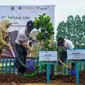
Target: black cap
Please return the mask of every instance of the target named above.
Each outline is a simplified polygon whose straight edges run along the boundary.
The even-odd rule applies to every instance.
[[[64,46],[64,38],[63,37],[59,37],[57,40],[57,46]]]
[[[32,30],[34,26],[33,21],[29,20],[31,21],[28,21],[26,25],[27,29],[28,31],[29,29]]]
[[[59,42],[64,42],[64,38],[62,37],[60,37],[56,40]]]

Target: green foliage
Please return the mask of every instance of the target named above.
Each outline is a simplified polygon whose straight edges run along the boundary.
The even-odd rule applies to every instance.
[[[71,15],[67,17],[67,21],[65,23],[64,21],[59,23],[57,30],[57,37],[60,37],[61,36],[65,38],[70,39],[74,44],[76,49],[77,48],[85,48],[85,15],[83,15],[81,19],[79,16],[80,15],[77,15],[74,17]]]
[[[54,35],[54,29],[52,25],[50,17],[49,16],[48,17],[45,13],[41,15],[40,14],[38,18],[35,17],[34,21],[34,25],[36,29],[40,30],[40,31],[37,36],[37,38],[36,36],[37,40],[39,40],[43,48],[41,49],[45,50],[49,50],[53,48],[54,50],[54,48],[52,45],[51,47],[49,46],[51,38],[52,38],[52,35]]]

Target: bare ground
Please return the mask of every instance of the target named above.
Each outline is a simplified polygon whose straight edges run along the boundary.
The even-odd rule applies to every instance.
[[[77,84],[69,83],[65,83],[61,80],[52,80],[50,84],[42,83],[23,83],[21,84],[12,82],[10,83],[0,83],[0,85],[75,85]]]

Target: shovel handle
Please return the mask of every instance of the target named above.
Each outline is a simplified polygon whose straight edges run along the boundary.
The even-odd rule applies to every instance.
[[[59,57],[58,61],[59,59],[59,62],[67,68],[69,69],[68,66],[63,63],[60,59]]]
[[[71,75],[75,76],[76,75],[74,71],[73,71],[66,65],[59,59],[59,62],[67,68],[71,73]]]
[[[13,49],[11,49],[11,52],[15,59],[15,55]],[[11,45],[10,42],[9,43],[8,41],[9,45]]]

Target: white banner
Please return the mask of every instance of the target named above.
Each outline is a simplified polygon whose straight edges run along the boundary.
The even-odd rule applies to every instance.
[[[39,54],[39,61],[57,61],[57,51],[40,51]]]
[[[68,60],[85,60],[85,49],[70,49],[72,50],[67,50],[67,56]]]
[[[51,21],[54,25],[54,5],[45,5],[39,6],[41,5],[37,6],[33,5],[35,6],[0,6],[0,20],[5,17],[8,17],[13,23],[9,29],[9,32],[22,29],[23,28],[25,28],[26,22],[29,20],[34,20],[35,17],[40,17],[38,16],[44,13],[47,13],[45,14],[51,17]]]
[[[34,20],[35,17],[40,17],[38,16],[44,13],[46,13],[46,15],[51,17],[51,21],[54,27],[54,5],[33,5],[31,6],[0,6],[0,22],[2,18],[7,17],[10,19],[13,24],[12,24],[8,30],[9,31],[9,35],[11,44],[13,46],[14,52],[15,50],[15,40],[17,36],[18,31],[22,29],[26,29],[25,28],[27,21],[32,20]],[[10,53],[8,50],[7,53]],[[33,31],[36,33],[35,31],[37,30]]]

